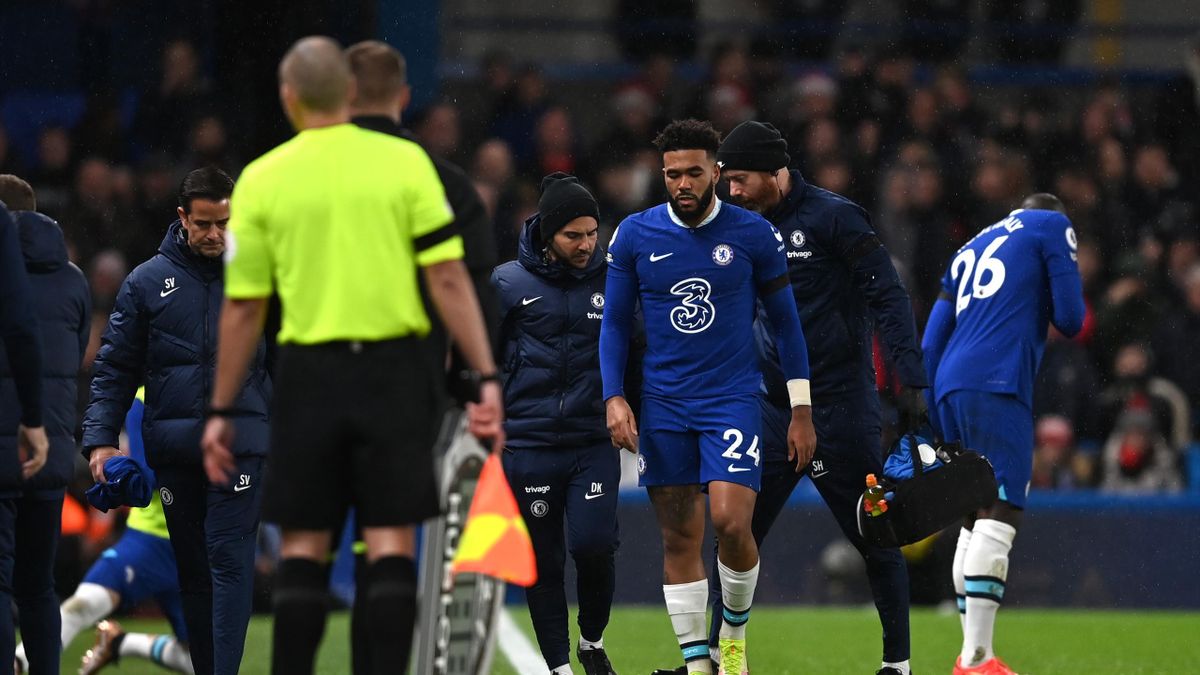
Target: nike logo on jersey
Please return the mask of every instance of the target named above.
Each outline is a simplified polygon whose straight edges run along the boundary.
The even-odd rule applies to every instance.
[[[176,286],[174,277],[164,279],[165,290],[160,291],[160,297],[166,297],[180,288]]]
[[[657,262],[673,255],[674,255],[674,252],[667,252],[669,253],[660,254],[650,253],[649,258],[650,262]]]
[[[166,297],[178,290],[179,290],[179,287],[176,287],[169,290],[160,291],[160,297]]]
[[[591,500],[599,497],[604,496],[604,493],[600,493],[596,494],[588,493],[590,494],[585,494],[585,500]]]
[[[531,298],[522,298],[522,305],[525,306],[529,305],[539,300],[545,296],[539,296]]]
[[[732,473],[741,472],[751,471],[751,468],[747,467],[736,467],[732,464],[728,467],[728,471]]]
[[[603,482],[592,482],[591,484],[589,493],[585,495],[585,500],[591,500],[599,497],[604,496],[603,487]]]

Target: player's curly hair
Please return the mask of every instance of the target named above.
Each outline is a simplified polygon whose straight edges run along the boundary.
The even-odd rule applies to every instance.
[[[710,122],[693,119],[686,119],[673,121],[659,133],[653,141],[658,150],[663,153],[678,150],[693,150],[698,149],[706,151],[710,156],[715,156],[720,146],[721,140],[720,133],[712,126]]]

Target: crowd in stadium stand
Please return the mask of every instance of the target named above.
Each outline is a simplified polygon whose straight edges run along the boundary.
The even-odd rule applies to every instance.
[[[810,181],[863,204],[906,281],[921,324],[941,289],[941,278],[952,255],[977,230],[1004,217],[1030,191],[1050,191],[1063,198],[1078,234],[1078,259],[1089,309],[1085,329],[1075,340],[1051,336],[1036,391],[1037,439],[1034,488],[1159,492],[1179,490],[1186,484],[1182,458],[1200,418],[1200,195],[1187,188],[1199,178],[1200,92],[1189,75],[1134,91],[1114,81],[1078,89],[995,90],[973,82],[962,69],[917,62],[903,50],[841,49],[826,68],[798,70],[779,58],[729,42],[714,48],[699,82],[678,76],[676,62],[664,54],[645,54],[637,76],[608,86],[606,126],[583,132],[580,107],[556,94],[556,85],[535,66],[518,64],[499,51],[486,55],[468,96],[438,99],[407,122],[428,147],[468,170],[492,216],[502,260],[514,258],[519,225],[536,208],[538,179],[556,170],[579,174],[600,200],[603,227],[608,231],[626,215],[664,200],[659,161],[650,141],[668,120],[689,115],[710,120],[724,133],[746,118],[772,122],[785,132],[795,167]],[[132,124],[124,125],[116,96],[93,95],[75,128],[41,128],[33,156],[21,156],[0,126],[0,172],[22,175],[36,188],[40,209],[58,220],[67,234],[72,257],[89,276],[96,308],[90,361],[121,281],[130,269],[154,253],[173,215],[178,181],[187,170],[211,163],[235,175],[248,159],[220,109],[192,44],[174,40],[165,47],[158,89],[141,92]],[[880,388],[891,391],[887,363],[880,361]]]

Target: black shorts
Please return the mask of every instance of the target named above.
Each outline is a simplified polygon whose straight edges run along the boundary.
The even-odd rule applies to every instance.
[[[433,450],[442,412],[434,384],[436,368],[430,352],[418,338],[374,342],[335,342],[309,346],[289,345],[281,347],[273,400],[271,445],[264,497],[264,519],[286,529],[331,530],[342,527],[348,507],[355,507],[358,523],[365,528],[416,524],[438,514],[440,503],[435,474]]]

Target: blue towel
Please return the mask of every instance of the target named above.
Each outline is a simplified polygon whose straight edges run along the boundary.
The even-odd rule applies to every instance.
[[[886,459],[883,472],[885,477],[895,482],[911,479],[914,474],[913,459],[914,445],[927,447],[923,458],[923,471],[936,470],[944,464],[941,459],[937,457],[933,443],[925,437],[917,435],[904,435],[898,442]]]
[[[97,483],[86,491],[86,498],[91,505],[102,512],[121,506],[146,507],[151,501],[153,486],[148,478],[148,472],[140,463],[131,458],[123,456],[113,456],[104,463],[104,471],[107,483]]]

